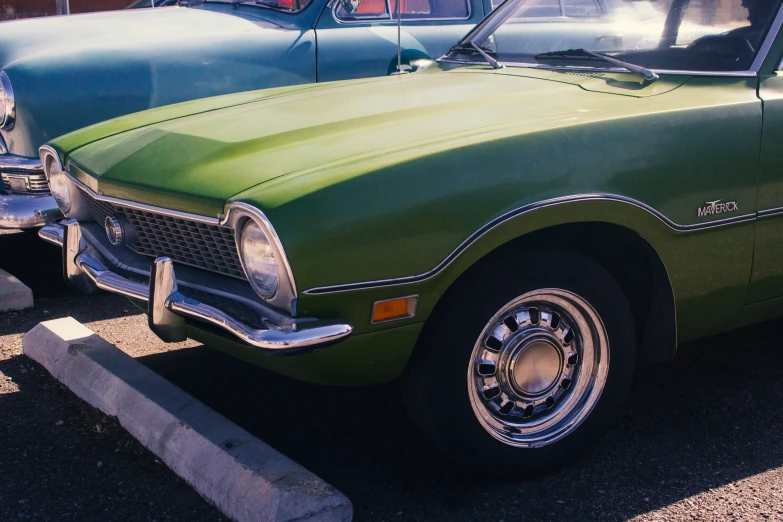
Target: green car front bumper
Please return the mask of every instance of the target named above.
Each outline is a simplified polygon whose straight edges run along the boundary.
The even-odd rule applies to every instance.
[[[42,228],[38,235],[45,240],[62,247],[64,275],[67,281],[86,293],[99,289],[123,295],[134,300],[148,302],[149,326],[164,342],[175,342],[187,339],[186,320],[206,325],[224,334],[229,334],[257,352],[279,355],[288,355],[307,352],[339,342],[351,334],[352,326],[344,324],[324,323],[316,320],[298,321],[270,309],[263,317],[260,325],[249,325],[218,305],[208,304],[188,295],[193,285],[177,281],[171,259],[164,257],[155,258],[146,281],[138,272],[129,273],[111,266],[97,247],[83,237],[81,226],[77,220],[67,219],[53,222]]]

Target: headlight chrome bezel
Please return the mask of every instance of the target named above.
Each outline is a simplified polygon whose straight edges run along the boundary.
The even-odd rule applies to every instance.
[[[0,101],[5,102],[0,105],[0,130],[12,130],[16,120],[16,110],[14,94],[10,79],[5,71],[0,71]]]
[[[246,203],[240,202],[234,202],[229,207],[223,224],[233,226],[236,245],[240,262],[247,278],[256,293],[269,304],[279,309],[288,311],[295,315],[295,308],[297,293],[294,277],[286,254],[281,241],[271,223],[262,211]],[[269,244],[273,251],[277,266],[277,272],[278,280],[275,292],[270,295],[265,295],[256,285],[246,265],[242,245],[242,234],[250,220],[259,227],[266,237]]]
[[[92,219],[92,214],[81,190],[68,174],[56,150],[46,144],[38,149],[43,169],[50,189],[62,213],[67,217],[79,220],[87,220]],[[67,191],[67,203],[61,201],[64,192],[56,193],[55,187]],[[52,179],[53,175],[56,179]]]

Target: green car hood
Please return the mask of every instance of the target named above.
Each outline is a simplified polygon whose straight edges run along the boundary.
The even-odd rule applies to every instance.
[[[242,11],[230,14],[205,9],[175,8],[141,9],[14,21],[0,23],[0,69],[7,73],[12,83],[17,105],[17,120],[14,129],[1,133],[13,154],[36,157],[39,146],[55,137],[101,121],[152,108],[190,100],[263,88],[315,82],[315,49],[313,31],[282,26],[265,19],[251,18]]]
[[[55,140],[53,144],[76,169],[70,169],[78,178],[103,194],[173,209],[211,216],[222,213],[226,202],[232,199],[251,200],[265,210],[348,177],[464,144],[592,120],[622,117],[639,97],[655,96],[675,88],[685,80],[668,81],[664,79],[642,89],[635,76],[626,74],[583,76],[519,69],[496,72],[478,67],[443,71],[432,69],[412,75],[265,90],[180,104],[109,121]],[[273,196],[263,197],[265,184],[279,178]]]

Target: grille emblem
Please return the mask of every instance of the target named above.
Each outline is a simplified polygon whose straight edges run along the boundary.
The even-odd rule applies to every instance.
[[[113,216],[107,216],[104,223],[105,229],[109,242],[113,245],[118,246],[123,243],[123,228],[119,219]]]

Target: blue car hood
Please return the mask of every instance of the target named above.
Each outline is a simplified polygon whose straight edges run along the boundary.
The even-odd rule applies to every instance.
[[[175,8],[142,9],[34,19],[0,23],[0,68],[6,72],[11,80],[17,105],[17,123],[13,129],[2,133],[11,153],[35,158],[39,146],[55,137],[101,121],[155,107],[201,98],[262,88],[315,82],[315,43],[313,30],[284,28],[263,19],[254,20],[207,10]]]

